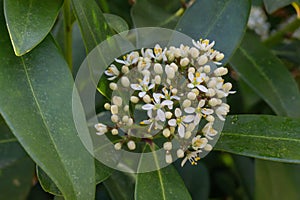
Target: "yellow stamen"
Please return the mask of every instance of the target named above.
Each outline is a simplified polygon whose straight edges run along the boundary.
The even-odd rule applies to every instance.
[[[300,19],[300,7],[298,3],[297,2],[293,2],[292,5],[296,11],[297,13],[297,18]]]
[[[200,77],[200,73],[198,72],[197,71],[195,75],[197,76],[195,77]]]

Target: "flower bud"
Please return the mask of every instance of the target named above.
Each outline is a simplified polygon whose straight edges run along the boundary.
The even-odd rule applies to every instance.
[[[195,100],[196,98],[196,94],[193,92],[189,92],[187,96],[189,100],[190,99],[191,100]]]
[[[149,95],[145,95],[143,98],[143,101],[146,103],[150,103],[151,101],[151,99]]]
[[[163,144],[163,148],[167,151],[173,150],[172,149],[172,143],[170,142],[166,142]]]
[[[185,108],[192,106],[191,105],[191,101],[187,99],[185,100],[184,100],[182,105],[184,109]]]
[[[113,91],[118,89],[118,87],[116,83],[110,83],[109,86],[110,89],[113,90]]]
[[[113,115],[118,114],[118,106],[116,105],[112,105],[111,108],[111,112]]]
[[[130,71],[129,70],[128,66],[124,65],[122,67],[122,73],[126,74]]]
[[[178,149],[177,152],[177,157],[179,158],[183,158],[184,156],[184,151],[182,149]]]
[[[108,103],[106,103],[105,102],[104,107],[106,110],[110,110],[111,109],[111,105]]]
[[[173,162],[172,157],[172,155],[168,153],[169,154],[166,154],[165,160],[166,158],[166,163],[171,164]]]
[[[178,66],[174,63],[172,62],[170,65],[170,66],[174,71],[175,72],[179,71],[178,70]]]
[[[112,135],[118,135],[118,130],[114,128],[114,129],[111,130]]]
[[[130,99],[131,102],[136,104],[137,102],[138,104],[139,98],[135,96],[131,96]]]
[[[128,140],[127,146],[129,150],[135,150],[136,146],[135,142],[131,140],[129,142]]]
[[[154,65],[154,70],[156,74],[163,74],[163,69],[161,65],[162,64],[156,63]]]
[[[212,146],[210,144],[206,144],[206,146],[204,148],[205,151],[211,151],[212,150]]]
[[[220,61],[223,60],[224,56],[224,54],[222,53],[218,53],[215,58],[216,61]]]
[[[196,59],[199,55],[199,50],[194,47],[192,47],[189,51],[190,54],[192,58]]]
[[[206,55],[201,55],[198,59],[198,63],[200,66],[205,65],[208,61],[208,59]]]
[[[112,99],[113,104],[118,105],[116,106],[121,106],[122,104],[122,98],[118,96],[114,96]]]
[[[160,75],[156,75],[154,79],[155,84],[160,85],[161,83],[161,76]]]
[[[115,123],[117,123],[119,119],[120,118],[116,115],[112,115],[111,117],[111,121]]]
[[[170,135],[171,134],[169,129],[167,128],[163,130],[163,134],[167,139]]]
[[[130,86],[130,82],[128,78],[129,77],[123,76],[121,79],[121,84],[125,87],[129,87]]]
[[[115,150],[120,150],[122,148],[122,144],[119,142],[114,145]]]
[[[203,69],[204,72],[208,74],[209,72],[210,74],[211,69],[209,65],[205,65]]]
[[[214,74],[217,76],[222,76],[227,74],[228,73],[228,69],[223,67],[221,67],[217,68],[214,72]]]
[[[180,60],[180,65],[183,67],[189,66],[188,65],[190,62],[188,58],[184,58]]]

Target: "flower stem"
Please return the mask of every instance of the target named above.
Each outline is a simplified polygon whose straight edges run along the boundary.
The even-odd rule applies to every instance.
[[[71,71],[72,71],[72,33],[72,26],[71,13],[70,4],[70,0],[65,0],[63,8],[64,24],[64,50],[65,58],[68,64]]]
[[[278,31],[265,40],[264,39],[264,44],[267,46],[273,46],[279,43],[284,39],[287,34],[292,33],[297,30],[300,26],[300,19],[298,18],[297,18],[291,22],[282,29]]]

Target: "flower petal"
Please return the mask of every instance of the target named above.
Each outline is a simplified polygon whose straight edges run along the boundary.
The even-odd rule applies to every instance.
[[[164,122],[166,120],[165,115],[165,113],[160,109],[157,110],[157,115],[160,121]]]
[[[118,63],[126,65],[128,63],[123,60],[117,59],[116,59],[115,57],[115,61]]]
[[[131,84],[131,88],[135,90],[142,90],[142,87],[138,84]]]
[[[146,94],[146,92],[139,92],[138,96],[141,98],[145,96]]]
[[[176,108],[175,111],[175,115],[176,117],[180,117],[182,115],[182,111],[178,108]]]
[[[151,110],[155,107],[154,106],[153,104],[146,104],[142,106],[142,109],[145,110]]]
[[[168,125],[173,126],[171,127],[176,127],[177,123],[176,124],[176,119],[172,119],[168,121]]]
[[[163,106],[167,105],[168,106],[173,105],[173,101],[169,100],[165,100],[160,104]]]
[[[189,123],[193,121],[195,117],[194,115],[186,115],[188,116],[184,116],[183,121],[184,122]]]
[[[192,107],[188,107],[183,110],[187,113],[190,114],[195,112],[195,108]]]
[[[201,91],[206,93],[208,90],[205,86],[201,85],[197,85],[196,87]]]
[[[185,127],[181,124],[179,124],[178,131],[180,137],[183,138],[185,134]]]

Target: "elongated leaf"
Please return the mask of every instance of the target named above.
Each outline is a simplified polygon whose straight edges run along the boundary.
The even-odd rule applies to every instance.
[[[42,0],[44,1],[36,0],[4,0],[5,17],[13,46],[16,55],[19,56],[23,55],[28,52],[39,44],[47,35],[50,31],[55,22],[56,18],[63,3],[63,0]]]
[[[78,21],[86,48],[87,52],[89,52],[95,47],[110,36],[112,35],[112,32],[109,26],[106,21],[104,16],[102,12],[95,1],[93,0],[72,0],[72,4],[75,14],[76,17]]]
[[[227,118],[221,137],[215,147],[216,150],[220,150],[242,155],[247,156],[275,161],[295,163],[300,163],[300,119],[294,119],[282,117],[263,115],[237,115],[228,117]]]
[[[54,195],[58,196],[62,196],[62,194],[58,187],[56,185],[51,179],[42,169],[37,166],[36,170],[39,181],[44,190]],[[95,176],[96,174],[95,178],[96,184],[98,184],[102,182],[108,178],[111,174],[112,170],[110,168],[103,166],[103,164],[96,160],[95,161]]]
[[[264,2],[265,7],[268,13],[271,13],[279,9],[280,8],[281,8],[290,4],[295,1],[297,0],[263,0]]]
[[[108,24],[111,28],[112,29],[117,33],[122,33],[120,32],[128,31],[129,29],[127,22],[122,18],[117,15],[106,13],[104,13],[105,20],[106,20]]]
[[[11,199],[22,200],[29,192],[31,187],[34,174],[34,164],[33,162],[19,144],[17,140],[10,131],[4,122],[0,115],[0,150],[1,154],[0,161],[0,199]]]
[[[135,190],[135,200],[142,200],[151,197],[151,199],[173,200],[178,199],[178,200],[185,199],[192,199],[180,176],[172,165],[160,169],[160,165],[156,159],[155,153],[153,150],[153,161],[156,165],[158,170],[150,172],[144,173],[139,173],[137,174]],[[147,164],[152,161],[146,160],[142,154],[139,165],[140,168],[145,168]]]
[[[230,63],[235,70],[239,73],[240,77],[260,95],[278,115],[283,115],[293,117],[300,117],[300,93],[296,83],[293,79],[289,72],[277,57],[272,54],[269,49],[263,46],[257,37],[249,33],[245,36],[241,45],[231,60]]]
[[[21,57],[16,57],[11,46],[2,13],[0,13],[0,31],[1,35],[0,46],[0,60],[1,64],[0,69],[0,96],[6,98],[0,98],[0,112],[14,134],[32,158],[53,180],[62,192],[66,199],[93,199],[95,190],[95,176],[93,159],[85,149],[79,138],[73,121],[72,108],[72,101],[77,102],[77,107],[80,111],[80,104],[76,98],[72,99],[73,85],[73,80],[66,63],[53,42],[51,37],[47,37],[40,45],[31,52]]]
[[[202,1],[197,1],[188,9],[187,9],[179,22],[175,29],[186,34],[196,40],[200,38],[206,38],[212,40],[216,42],[215,48],[225,54],[225,58],[222,62],[225,64],[229,59],[239,44],[241,40],[245,30],[248,19],[251,3],[247,0],[225,0],[221,1],[201,0]]]
[[[274,200],[291,199],[300,199],[300,195],[299,191],[300,185],[300,165],[288,164],[273,162],[268,162],[260,160],[256,160],[256,169],[257,173],[256,178],[256,189],[255,193],[256,199],[270,199]]]
[[[106,180],[103,183],[107,190],[112,200],[129,200],[134,199],[135,181],[136,175],[134,174],[126,173],[119,171],[114,171],[114,173]]]
[[[145,0],[141,0],[136,2],[133,6],[131,10],[131,14],[133,22],[135,27],[160,27],[171,28],[173,29],[176,25],[176,24],[180,17],[175,14],[176,9],[175,11],[174,9],[170,10],[168,9],[171,5],[171,7],[180,8],[180,2],[178,1],[167,1],[165,0],[161,1]]]

